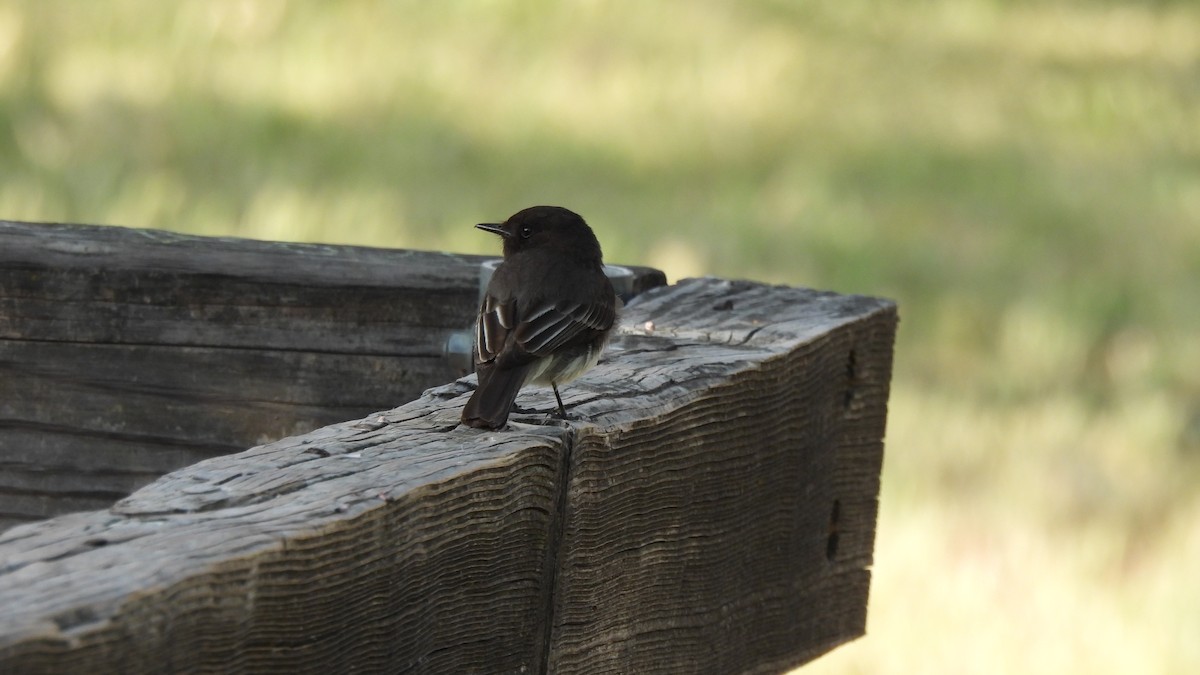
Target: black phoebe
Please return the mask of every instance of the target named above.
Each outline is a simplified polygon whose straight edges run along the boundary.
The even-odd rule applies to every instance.
[[[505,425],[519,390],[529,382],[552,385],[561,416],[567,416],[556,385],[576,378],[597,362],[614,324],[617,310],[614,290],[603,269],[601,247],[591,229],[579,215],[562,207],[536,206],[520,211],[501,224],[480,224],[475,227],[502,236],[504,260],[494,272],[480,307],[476,332],[475,366],[479,384],[462,411],[461,422],[471,427],[497,429]]]

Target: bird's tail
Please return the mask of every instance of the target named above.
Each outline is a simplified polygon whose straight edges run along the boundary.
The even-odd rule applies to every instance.
[[[501,370],[492,368],[479,371],[479,384],[462,411],[461,420],[463,424],[474,428],[497,429],[503,427],[506,423],[518,392],[525,383],[529,367],[520,367]]]

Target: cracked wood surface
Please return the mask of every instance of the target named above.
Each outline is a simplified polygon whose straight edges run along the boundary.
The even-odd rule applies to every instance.
[[[517,402],[536,413],[515,416],[504,431],[477,431],[456,425],[473,378],[438,387],[406,406],[199,463],[163,477],[107,509],[13,528],[0,539],[0,672],[325,672],[780,673],[864,633],[896,313],[890,301],[703,278],[648,292],[625,309],[619,331],[598,367],[561,390],[573,420],[542,425],[554,405],[550,389],[527,388]]]
[[[394,406],[461,375],[442,356],[448,334],[471,327],[477,308],[479,265],[486,257],[429,252],[190,236],[154,230],[0,221],[0,528],[57,514],[104,507],[171,469]],[[640,289],[666,282],[659,272],[633,267]]]

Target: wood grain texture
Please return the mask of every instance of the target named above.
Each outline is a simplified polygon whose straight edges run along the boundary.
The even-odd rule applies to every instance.
[[[165,476],[106,510],[12,528],[0,540],[0,672],[106,672],[763,673],[784,671],[863,633],[896,311],[889,301],[706,278],[648,292],[628,308],[608,354],[594,370],[561,390],[574,420],[543,425],[554,404],[549,389],[527,389],[517,402],[535,413],[514,415],[508,429],[486,433],[456,425],[474,378],[439,387],[400,408],[202,462]]]
[[[612,380],[641,383],[648,391],[635,412],[612,400],[595,411],[609,425],[588,428],[577,438],[572,455],[549,672],[562,673],[782,672],[864,632],[895,319],[893,308],[879,301],[732,282],[695,282],[695,295],[684,305],[669,294],[650,294],[637,309],[653,326],[641,336],[635,328],[617,349],[659,352],[652,361],[614,359]]]
[[[0,222],[0,528],[84,508],[102,508],[162,473],[207,458],[385,409],[415,398],[425,389],[464,375],[442,356],[448,334],[471,327],[477,307],[479,264],[489,258],[441,253],[189,236],[153,230]],[[666,283],[661,272],[635,267],[636,286],[641,289]]]

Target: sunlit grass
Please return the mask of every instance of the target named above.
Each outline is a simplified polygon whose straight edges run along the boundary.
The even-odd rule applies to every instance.
[[[868,0],[656,3],[396,2],[336,4],[230,1],[85,3],[48,0],[0,6],[0,218],[110,223],[213,234],[494,253],[494,243],[470,227],[534,203],[560,203],[582,212],[600,233],[608,260],[660,266],[672,276],[716,274],[890,296],[901,301],[901,320],[869,636],[813,664],[813,672],[911,673],[1193,672],[1200,663],[1200,503],[1200,211],[1200,8],[1186,2],[941,0],[902,4]]]
[[[1162,466],[1178,466],[1170,455],[1183,410],[1167,397],[1136,398],[1101,414],[1071,396],[1040,398],[1022,406],[1000,406],[899,385],[894,391],[889,424],[889,455],[883,494],[868,639],[826,657],[802,672],[946,672],[950,673],[1187,672],[1200,656],[1194,637],[1200,629],[1200,615],[1185,609],[1200,600],[1200,586],[1184,579],[1200,551],[1200,497],[1192,488],[1200,477],[1194,466],[1164,483]],[[889,638],[871,644],[882,633]]]

